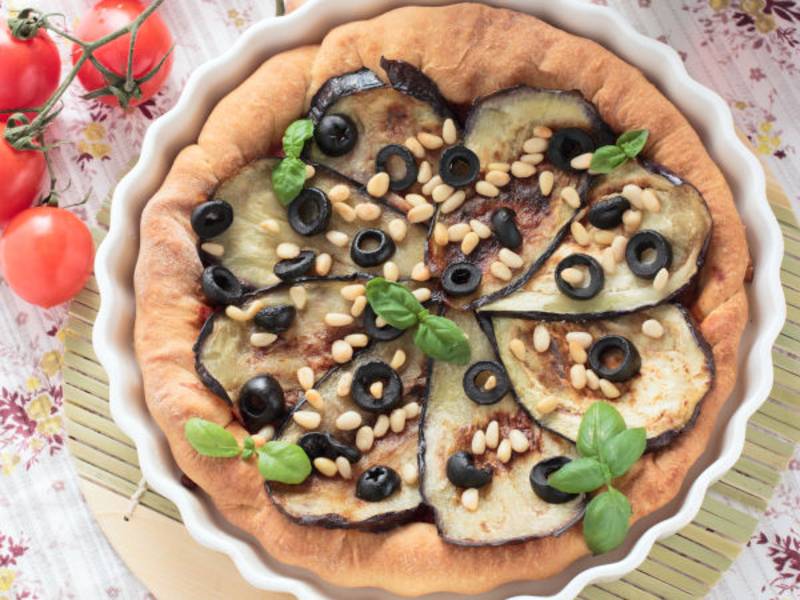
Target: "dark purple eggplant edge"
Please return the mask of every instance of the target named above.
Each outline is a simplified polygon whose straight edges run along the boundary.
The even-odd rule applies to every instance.
[[[366,67],[330,78],[319,88],[312,98],[308,116],[315,126],[317,125],[331,105],[341,98],[359,92],[388,86],[373,71]]]
[[[385,72],[393,88],[407,95],[429,104],[441,118],[451,118],[457,122],[450,102],[445,99],[435,82],[421,70],[413,65],[403,60],[395,59],[388,59],[382,56],[379,63]]]

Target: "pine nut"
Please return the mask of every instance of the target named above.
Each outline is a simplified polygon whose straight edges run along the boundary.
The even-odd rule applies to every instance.
[[[569,267],[561,271],[561,277],[565,282],[569,283],[574,286],[580,285],[584,280],[584,270],[574,267]]]
[[[226,249],[220,244],[210,242],[205,243],[201,244],[200,248],[209,255],[217,257],[222,257]]]
[[[348,480],[352,477],[352,468],[350,463],[344,456],[340,456],[335,459],[335,464],[341,477]]]
[[[439,175],[435,175],[425,184],[422,186],[421,190],[424,195],[430,196],[434,188],[442,183],[442,179]]]
[[[452,194],[449,198],[442,203],[440,209],[443,214],[450,214],[460,207],[464,202],[466,198],[466,193],[462,190],[458,190]]]
[[[526,154],[544,153],[547,149],[549,143],[548,140],[540,137],[534,137],[525,141],[523,145],[523,149]]]
[[[483,430],[477,430],[474,435],[472,439],[471,446],[472,453],[477,456],[477,455],[481,455],[485,452],[486,448],[486,438],[485,434]]]
[[[622,263],[626,261],[625,257],[628,238],[624,236],[617,235],[614,239],[611,245],[612,250],[614,259],[617,263]]]
[[[580,170],[585,170],[589,169],[593,157],[593,153],[590,152],[579,155],[575,157],[570,161],[570,165],[573,169]]]
[[[298,257],[300,254],[300,249],[298,245],[293,243],[284,242],[279,244],[276,249],[276,254],[278,258],[285,259],[292,259]]]
[[[491,264],[490,269],[490,273],[495,277],[503,281],[510,281],[512,277],[512,274],[508,266],[503,263],[499,261],[496,261]]]
[[[388,432],[390,425],[390,420],[388,416],[384,414],[378,415],[378,417],[373,427],[373,432],[374,438],[378,439],[383,437]]]
[[[540,190],[543,196],[549,196],[553,189],[554,181],[554,175],[552,171],[544,171],[539,174],[539,184]]]
[[[316,410],[322,412],[324,407],[324,402],[322,397],[318,390],[312,388],[306,392],[305,397],[306,401]]]
[[[383,275],[386,280],[396,282],[399,278],[399,268],[395,262],[391,261],[387,261],[383,267]]]
[[[633,207],[639,210],[643,209],[644,206],[641,198],[642,188],[634,184],[626,184],[623,188],[621,194],[624,198],[628,200]]]
[[[430,279],[431,275],[430,271],[423,262],[419,262],[412,268],[411,277],[414,281],[424,282]]]
[[[444,143],[443,139],[440,136],[426,132],[420,132],[417,134],[417,138],[424,148],[431,150],[435,150],[442,147]]]
[[[448,239],[449,242],[460,242],[464,239],[467,234],[471,232],[470,226],[466,223],[458,223],[453,225],[452,225],[447,229]]]
[[[365,221],[373,221],[379,219],[381,215],[381,209],[377,204],[365,202],[363,203],[359,203],[355,208],[355,212],[358,219]]]
[[[491,229],[487,225],[476,219],[472,219],[468,222],[471,228],[481,239],[486,239],[490,237],[492,233]]]
[[[615,237],[614,233],[612,231],[604,230],[599,230],[594,232],[593,238],[596,244],[604,246],[609,246],[612,244]]]
[[[493,162],[488,164],[487,171],[502,171],[508,173],[512,166],[505,162]]]
[[[365,294],[365,289],[366,289],[364,284],[351,284],[343,287],[340,292],[341,296],[346,300],[350,301],[354,301],[356,298]]]
[[[541,163],[544,159],[544,154],[540,153],[534,153],[532,154],[528,154],[522,155],[519,159],[519,161],[528,164],[535,166]]]
[[[559,405],[559,401],[557,397],[553,396],[550,396],[539,401],[536,406],[536,411],[542,415],[546,415],[552,413]]]
[[[464,508],[470,512],[474,512],[478,509],[479,505],[479,493],[478,489],[474,488],[468,488],[462,493],[461,498],[461,503]]]
[[[259,228],[267,232],[271,233],[276,234],[280,232],[280,224],[274,219],[266,219],[259,224]]]
[[[422,145],[416,138],[411,137],[406,140],[404,144],[411,152],[417,159],[421,159],[425,157],[425,150]]]
[[[486,181],[499,188],[507,185],[510,181],[510,175],[503,171],[490,171],[486,174],[485,179]]]
[[[476,183],[475,188],[476,192],[481,195],[487,197],[497,197],[500,193],[498,188],[492,184],[486,181],[482,180]]]
[[[549,127],[540,125],[535,127],[534,128],[533,132],[536,137],[548,139],[553,136],[553,131]]]
[[[326,324],[332,327],[341,327],[351,325],[354,321],[353,317],[349,315],[342,313],[327,313],[324,318]]]
[[[349,236],[341,231],[331,230],[326,233],[326,238],[329,242],[335,246],[340,247],[346,247],[349,243]]]
[[[486,381],[483,386],[485,390],[489,391],[493,389],[497,386],[498,381],[495,375],[490,375],[486,380]]]
[[[340,364],[350,361],[353,355],[353,347],[343,340],[335,340],[332,345],[332,356],[335,362]]]
[[[588,332],[576,331],[574,332],[568,332],[566,335],[566,339],[568,344],[574,342],[578,343],[582,348],[587,349],[591,346],[593,339],[592,335]]]
[[[263,332],[257,332],[250,335],[250,342],[253,346],[260,347],[264,347],[268,346],[277,340],[277,335],[271,333]]]
[[[654,319],[649,319],[644,321],[642,325],[642,332],[649,337],[656,339],[660,339],[664,333],[664,329],[662,325],[658,320]]]
[[[578,244],[582,246],[588,246],[591,240],[589,234],[586,229],[581,223],[577,221],[573,221],[570,226],[570,230],[573,237]]]
[[[514,429],[509,432],[509,440],[512,450],[517,453],[525,453],[530,447],[530,443],[527,437],[519,430]]]
[[[576,189],[572,186],[563,187],[560,193],[561,199],[565,201],[569,206],[575,209],[579,208],[581,204],[581,200],[579,195]]]
[[[642,213],[638,210],[628,210],[623,213],[622,221],[623,219],[624,228],[626,233],[631,234],[637,230],[638,230],[642,220]]]
[[[244,322],[249,320],[248,313],[238,307],[233,305],[228,305],[225,310],[226,316],[232,320],[239,322]]]
[[[644,190],[641,195],[641,199],[644,209],[650,212],[657,213],[661,212],[661,205],[660,201],[657,196],[653,190],[648,188]]]
[[[615,385],[611,382],[605,379],[599,379],[599,385],[600,389],[605,396],[609,398],[616,398],[621,395],[619,391]]]
[[[525,162],[519,161],[514,161],[511,166],[511,174],[515,177],[520,179],[524,179],[533,176],[536,172],[536,167],[533,165]]]
[[[433,235],[434,239],[434,243],[439,246],[446,246],[449,242],[449,237],[447,227],[442,223],[436,223],[434,227]]]
[[[348,344],[354,348],[360,348],[364,347],[368,344],[369,340],[368,335],[361,333],[356,333],[345,336],[344,341]]]
[[[338,429],[344,431],[350,431],[358,429],[362,423],[362,418],[359,413],[351,410],[343,413],[337,418],[335,424]]]
[[[602,251],[599,257],[598,261],[603,269],[604,273],[607,275],[613,275],[616,269],[616,262],[612,248],[608,247]]]
[[[388,173],[384,172],[379,172],[372,176],[367,183],[366,189],[369,195],[373,197],[379,198],[383,196],[388,192],[390,184],[390,177]]]
[[[412,223],[419,223],[428,220],[433,216],[434,210],[434,206],[430,204],[425,204],[412,208],[407,214],[408,221]]]
[[[656,275],[653,281],[653,286],[656,291],[663,291],[668,283],[669,277],[669,273],[666,268],[662,268]]]
[[[418,171],[418,175],[417,179],[418,183],[422,184],[426,184],[433,176],[431,164],[427,161],[423,161],[420,165]]]
[[[293,419],[297,424],[306,429],[315,429],[320,425],[321,417],[319,413],[312,411],[300,410],[293,413]]]
[[[375,321],[376,327],[381,328],[386,327],[387,323],[382,317],[378,316]]]
[[[463,239],[461,246],[461,250],[464,255],[468,255],[472,253],[478,245],[480,241],[478,234],[473,231],[468,232]]]
[[[417,417],[420,412],[420,408],[419,404],[415,402],[412,402],[407,404],[402,407],[405,413],[407,420],[413,419]]]
[[[391,429],[394,433],[398,433],[402,432],[405,426],[406,420],[406,415],[405,411],[401,408],[392,410],[390,417],[390,425]]]
[[[507,463],[511,458],[512,452],[512,448],[510,443],[508,439],[503,439],[500,443],[497,449],[497,458],[503,463]]]
[[[305,178],[307,180],[313,178],[316,173],[315,168],[311,165],[306,165],[306,169]]]
[[[332,258],[330,254],[326,253],[321,253],[316,257],[315,262],[315,270],[318,275],[323,276],[327,275],[329,273],[332,266]]]
[[[526,349],[524,344],[522,340],[518,338],[513,338],[509,343],[509,349],[514,356],[520,361],[524,361],[526,356]]]
[[[297,370],[297,377],[298,381],[303,389],[307,391],[313,387],[315,380],[315,376],[314,372],[312,368],[307,366],[303,366]]]
[[[586,367],[582,364],[576,364],[571,366],[570,371],[570,381],[573,387],[577,390],[583,390],[587,383]]]
[[[499,441],[499,423],[496,421],[491,421],[487,427],[485,437],[486,447],[490,449],[494,449],[498,447]]]
[[[379,381],[374,381],[370,386],[369,390],[371,395],[375,398],[379,399],[383,396],[384,387],[383,382]]]
[[[338,471],[337,464],[332,460],[328,458],[323,457],[319,457],[313,460],[313,464],[317,471],[327,477],[335,477]]]
[[[422,287],[424,288],[419,288],[413,291],[412,294],[421,304],[427,301],[431,298],[432,294],[431,289]]]
[[[289,291],[290,298],[295,306],[297,310],[302,310],[306,307],[307,303],[307,293],[304,287],[294,286]]]
[[[582,364],[586,363],[588,357],[586,351],[580,343],[576,341],[572,341],[568,343],[568,346],[571,360],[576,363]]]
[[[457,138],[457,130],[454,122],[452,118],[448,118],[443,122],[442,136],[443,140],[446,144],[451,145],[455,143]]]
[[[455,190],[451,185],[443,183],[438,185],[433,189],[432,193],[432,197],[433,201],[437,203],[441,203],[448,199],[454,192]]]
[[[338,381],[336,390],[337,396],[342,397],[347,397],[350,393],[353,377],[353,373],[346,372],[341,375]]]
[[[368,302],[366,296],[360,296],[354,300],[350,312],[351,315],[356,318],[360,317],[363,313],[366,307]]]
[[[405,199],[407,203],[414,207],[427,204],[429,203],[427,199],[423,196],[419,194],[413,193],[405,195]]]
[[[267,425],[262,428],[258,431],[257,435],[264,440],[264,443],[273,439],[275,434],[275,428],[271,425]],[[257,448],[259,443],[256,443]]]
[[[599,390],[599,377],[591,369],[587,369],[586,372],[587,382],[587,386],[592,390]]]
[[[346,202],[350,198],[351,194],[350,188],[346,185],[342,184],[335,185],[329,190],[328,195],[329,200],[334,204],[342,202]]]
[[[357,431],[355,442],[357,448],[363,452],[367,452],[371,449],[374,442],[374,437],[372,428],[368,426],[363,426]]]
[[[503,263],[507,266],[512,269],[516,269],[522,267],[524,263],[523,259],[520,255],[513,251],[507,248],[501,248],[498,254],[498,256]]]
[[[391,238],[396,242],[400,242],[404,240],[407,234],[407,225],[405,220],[397,218],[390,221],[388,225],[388,231]]]
[[[536,351],[540,353],[547,351],[550,347],[550,343],[551,341],[549,332],[547,328],[544,324],[537,324],[534,330],[533,337],[533,344]]]
[[[418,478],[419,474],[417,465],[411,462],[407,462],[402,466],[400,475],[403,481],[408,485],[414,485],[418,482]]]

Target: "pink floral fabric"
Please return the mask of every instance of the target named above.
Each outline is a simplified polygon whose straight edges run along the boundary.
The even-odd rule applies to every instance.
[[[83,502],[65,443],[60,375],[67,307],[42,310],[19,300],[0,279],[0,599],[45,598],[152,598],[114,553]],[[718,92],[732,108],[737,123],[776,174],[796,209],[800,204],[800,172],[796,169],[800,132],[800,0],[586,0],[609,5],[624,14],[637,29],[676,48],[692,76]],[[54,153],[54,165],[62,182],[72,182],[64,200],[73,204],[89,192],[89,203],[73,210],[91,226],[102,200],[135,161],[147,126],[173,105],[193,68],[226,50],[252,22],[272,15],[272,2],[260,0],[172,0],[159,10],[176,37],[174,69],[163,91],[141,106],[125,111],[82,99],[77,85],[65,97],[65,109],[53,126],[52,138],[72,141]],[[712,598],[743,597],[775,598],[800,597],[800,529],[796,516],[800,503],[800,456],[798,452],[748,547],[714,590]],[[90,4],[89,0],[0,0],[0,15],[30,6],[67,15],[65,23],[71,27]],[[61,44],[64,69],[68,69],[68,46]]]

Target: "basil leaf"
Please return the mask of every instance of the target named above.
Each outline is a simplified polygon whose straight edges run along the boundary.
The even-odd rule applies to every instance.
[[[311,472],[312,467],[309,458],[299,445],[283,442],[271,441],[258,450],[258,469],[263,478],[269,481],[275,481],[288,484],[298,484],[303,482]]]
[[[305,163],[294,157],[285,157],[272,172],[272,184],[276,195],[283,206],[287,206],[291,201],[295,199],[302,189],[305,181],[306,167]]]
[[[631,467],[642,455],[646,446],[646,432],[644,428],[635,428],[620,432],[610,439],[601,447],[600,456],[602,461],[608,465],[612,478],[619,477],[628,471]]]
[[[617,140],[616,143],[617,147],[623,151],[628,158],[633,158],[639,154],[643,148],[648,138],[649,133],[648,130],[636,130],[623,133]]]
[[[249,448],[245,448],[242,453],[240,458],[244,461],[250,460],[249,459],[254,455],[255,451],[256,450]]]
[[[577,444],[578,453],[584,457],[601,458],[600,449],[611,438],[626,429],[624,419],[616,409],[606,402],[598,401],[591,405],[582,418],[578,433]]]
[[[401,329],[406,329],[418,324],[418,315],[425,309],[405,286],[378,277],[369,281],[366,286],[366,296],[374,312],[392,326]]]
[[[548,485],[561,491],[569,493],[581,493],[594,491],[606,483],[605,474],[601,464],[595,458],[580,458],[566,464],[548,478]]]
[[[313,135],[313,123],[307,119],[301,119],[293,122],[286,130],[283,139],[283,149],[285,154],[290,157],[299,158],[305,144],[306,140],[310,139]]]
[[[471,349],[468,339],[453,321],[437,316],[427,315],[418,327],[414,334],[414,343],[430,357],[436,359],[455,364],[464,365],[470,361]]]
[[[240,446],[234,435],[218,424],[198,418],[192,418],[185,423],[185,437],[196,451],[202,455],[214,457],[236,457],[240,452]]]
[[[631,511],[630,503],[624,495],[613,488],[609,488],[607,492],[601,493],[589,502],[584,518],[583,527],[584,538],[591,551],[595,554],[601,554],[615,549],[624,542],[629,526]]]
[[[623,164],[627,161],[628,157],[623,150],[616,146],[610,145],[600,147],[594,152],[589,169],[595,173],[609,173]]]

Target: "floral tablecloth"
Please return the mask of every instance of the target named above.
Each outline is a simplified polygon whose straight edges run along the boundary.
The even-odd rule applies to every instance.
[[[4,282],[0,283],[0,598],[152,598],[114,553],[84,503],[65,444],[60,371],[67,306],[44,311],[17,299]],[[800,172],[797,168],[797,148],[800,143],[800,0],[593,0],[620,10],[640,31],[673,46],[683,58],[691,75],[716,91],[730,104],[736,121],[781,182],[797,211],[800,201]],[[172,0],[159,9],[177,39],[174,68],[166,86],[156,97],[127,112],[80,99],[77,87],[67,93],[65,109],[52,128],[53,137],[74,141],[54,153],[56,171],[63,182],[73,182],[65,198],[71,204],[90,192],[90,201],[74,212],[91,225],[101,202],[136,158],[147,126],[173,105],[193,68],[226,50],[250,23],[273,14],[272,3],[264,0]],[[747,548],[715,589],[713,597],[800,597],[800,454],[799,450]],[[89,0],[0,0],[0,14],[19,10],[29,4],[46,11],[64,13],[68,27],[89,7]],[[69,56],[67,46],[61,45],[62,58]]]

